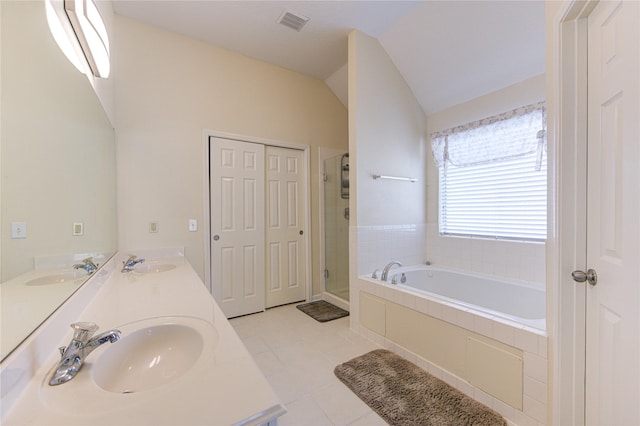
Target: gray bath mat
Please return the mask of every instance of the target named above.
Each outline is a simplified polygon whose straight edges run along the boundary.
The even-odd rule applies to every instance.
[[[323,300],[321,300],[295,306],[300,310],[314,319],[320,322],[325,322],[344,317],[349,315],[349,312]]]
[[[506,420],[494,411],[467,396],[408,361],[387,350],[375,350],[337,366],[334,371],[336,376],[390,425],[450,426],[473,425],[481,426],[507,425]]]

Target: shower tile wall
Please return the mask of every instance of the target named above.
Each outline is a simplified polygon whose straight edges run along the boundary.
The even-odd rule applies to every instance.
[[[358,275],[369,274],[375,269],[381,270],[386,264],[393,260],[399,261],[405,265],[414,265],[426,262],[426,248],[425,244],[426,234],[426,224],[411,224],[409,225],[367,226],[357,227],[358,261]]]
[[[459,238],[453,237],[440,237],[437,224],[427,224],[426,229],[426,241],[427,259],[435,265],[449,266],[458,269],[507,277],[544,285],[545,279],[545,243],[525,243],[497,240]]]

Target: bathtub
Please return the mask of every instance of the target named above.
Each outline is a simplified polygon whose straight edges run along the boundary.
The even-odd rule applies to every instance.
[[[390,269],[387,282],[372,279],[370,275],[366,278],[375,282],[424,295],[433,300],[444,302],[449,305],[457,305],[466,310],[474,310],[482,312],[490,316],[498,316],[528,326],[543,330],[545,326],[546,307],[545,302],[545,291],[529,283],[505,279],[493,276],[469,273],[438,267],[423,265]],[[398,284],[390,284],[394,276]],[[401,284],[402,274],[406,277],[406,281]]]
[[[545,292],[536,284],[424,265],[390,269],[387,283],[363,274],[353,284],[351,309],[354,328],[363,336],[416,363],[432,374],[475,399],[495,409],[513,423],[547,424],[546,411],[546,392],[539,391],[547,386],[547,344],[545,310]],[[402,273],[407,280],[401,284]],[[391,282],[395,276],[397,284]]]

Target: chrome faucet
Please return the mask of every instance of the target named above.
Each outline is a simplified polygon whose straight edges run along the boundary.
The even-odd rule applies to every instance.
[[[70,325],[74,330],[74,334],[72,339],[68,346],[59,348],[61,355],[61,359],[55,371],[51,377],[49,384],[53,386],[65,383],[73,379],[81,368],[86,357],[95,349],[103,344],[108,342],[113,343],[120,339],[121,332],[118,330],[111,330],[100,334],[92,338],[93,335],[98,328],[96,324],[88,322],[78,322]]]
[[[145,260],[144,258],[140,259],[138,259],[136,255],[130,255],[128,259],[125,261],[123,261],[123,267],[121,271],[122,272],[124,273],[131,272],[136,264],[144,262]]]
[[[389,271],[392,267],[397,265],[397,266],[401,267],[403,265],[398,261],[392,261],[384,267],[383,272],[382,270],[381,279],[383,281],[387,281]]]
[[[83,269],[90,275],[94,273],[97,269],[98,265],[93,262],[93,258],[92,257],[88,257],[88,258],[83,259],[81,264],[74,264],[73,267],[75,269]]]

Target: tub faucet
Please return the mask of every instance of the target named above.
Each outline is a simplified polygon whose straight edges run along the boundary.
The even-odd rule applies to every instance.
[[[383,281],[387,281],[389,271],[392,267],[397,265],[397,266],[401,267],[403,265],[398,261],[392,261],[384,267],[383,272],[382,270],[381,279]]]
[[[61,355],[61,359],[48,384],[53,386],[65,383],[73,379],[81,368],[86,357],[95,349],[103,344],[108,342],[113,343],[120,339],[121,332],[118,330],[111,330],[100,334],[92,338],[92,336],[98,328],[96,324],[88,322],[78,322],[70,325],[74,330],[74,334],[72,339],[68,346],[59,348]]]
[[[83,259],[81,264],[74,264],[73,267],[75,269],[83,269],[90,275],[96,271],[98,267],[93,261],[93,257],[90,257]]]
[[[128,259],[125,261],[123,261],[123,267],[121,271],[122,272],[124,273],[131,272],[136,264],[141,263],[145,261],[145,259],[138,259],[136,255],[130,255]]]

